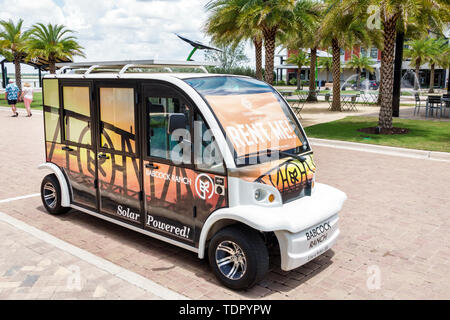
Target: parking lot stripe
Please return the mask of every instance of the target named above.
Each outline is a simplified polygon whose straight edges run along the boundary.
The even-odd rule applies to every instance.
[[[89,252],[70,244],[34,227],[29,225],[6,214],[7,213],[0,212],[0,221],[5,222],[20,230],[21,230],[39,239],[89,263],[101,269],[153,294],[165,300],[187,300],[188,298],[156,283],[136,273],[119,266],[111,262],[97,256]]]
[[[14,201],[26,199],[40,196],[40,193],[35,193],[37,194],[33,194],[22,196],[0,200],[0,204],[3,203],[12,202]]]

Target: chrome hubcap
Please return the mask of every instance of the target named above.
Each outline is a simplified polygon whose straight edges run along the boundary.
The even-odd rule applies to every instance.
[[[237,280],[241,279],[244,275],[246,271],[247,267],[247,263],[245,255],[242,249],[235,243],[231,241],[222,241],[216,249],[215,258],[216,256],[216,263],[221,273],[229,279],[233,280]]]
[[[48,182],[44,185],[43,192],[44,200],[46,204],[49,208],[54,209],[56,206],[57,200],[57,196],[55,187],[49,182]]]

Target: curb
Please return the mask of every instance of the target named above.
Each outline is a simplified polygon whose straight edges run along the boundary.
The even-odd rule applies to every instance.
[[[322,147],[326,147],[349,150],[381,154],[393,156],[397,156],[417,159],[437,161],[450,162],[450,153],[444,152],[429,151],[394,147],[375,145],[343,141],[322,139],[314,138],[308,138],[312,145]]]

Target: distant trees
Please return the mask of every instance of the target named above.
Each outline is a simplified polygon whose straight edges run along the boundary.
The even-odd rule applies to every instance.
[[[346,64],[346,66],[351,69],[356,70],[357,76],[357,78],[356,85],[359,90],[361,86],[361,73],[364,69],[370,72],[374,71],[372,59],[368,57],[360,55],[361,56],[354,55],[353,54],[351,58]]]
[[[72,30],[67,29],[64,25],[52,24],[45,25],[40,23],[34,25],[30,31],[29,30],[30,37],[27,43],[26,47],[31,56],[39,56],[48,60],[49,64],[50,73],[56,73],[56,63],[57,59],[67,58],[71,59],[75,56],[80,56],[85,57],[83,51],[83,47],[77,42]]]
[[[0,32],[0,47],[5,58],[13,62],[15,66],[16,84],[21,91],[22,86],[21,83],[21,66],[20,64],[22,60],[27,54],[26,47],[29,40],[29,36],[30,32],[23,29],[23,20],[19,19],[20,20],[15,24],[12,20],[6,21],[0,21],[0,26],[2,30]]]
[[[36,57],[41,57],[49,61],[49,68],[51,73],[56,73],[56,63],[57,59],[66,58],[72,59],[73,56],[84,56],[83,49],[79,44],[75,36],[73,36],[74,32],[61,25],[55,25],[51,24],[45,25],[41,23],[36,24],[29,29],[25,30],[23,26],[24,21],[20,18],[16,23],[11,20],[0,20],[0,54],[4,56],[7,60],[13,62],[15,66],[16,83],[20,90],[22,88],[21,79],[21,68],[20,63],[24,60],[30,60]]]

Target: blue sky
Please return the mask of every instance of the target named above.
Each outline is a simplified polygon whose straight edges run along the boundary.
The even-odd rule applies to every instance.
[[[151,58],[185,60],[191,47],[177,38],[173,33],[178,33],[209,44],[209,40],[201,31],[208,14],[203,9],[208,0],[169,0],[165,1],[145,0],[0,0],[0,19],[12,19],[16,21],[20,18],[24,19],[26,28],[37,22],[63,24],[75,31],[80,43],[85,49],[87,59],[77,57],[75,60],[80,61],[86,60],[91,61],[137,59],[153,59]],[[253,61],[253,54],[249,45],[247,51],[249,58]],[[204,55],[197,53],[193,59],[202,60]],[[33,72],[32,68],[24,67],[24,72]],[[13,67],[8,67],[9,72],[13,71]]]

